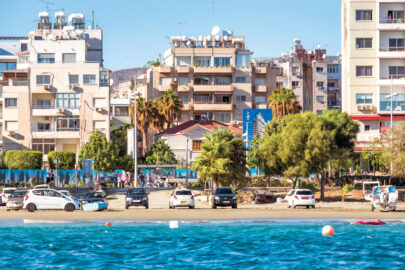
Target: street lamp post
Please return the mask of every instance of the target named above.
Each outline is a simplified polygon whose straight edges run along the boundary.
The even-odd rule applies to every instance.
[[[133,135],[134,139],[133,145],[134,161],[134,186],[137,187],[137,154],[138,150],[137,143],[138,139],[137,141],[137,97],[138,95],[136,87],[136,77],[134,77],[134,120],[134,131]]]
[[[390,136],[391,152],[390,171],[390,180],[391,182],[393,167],[392,157],[393,153],[393,115],[393,98],[394,96],[398,96],[398,93],[394,93],[393,90],[393,83],[391,83],[391,94],[386,96],[387,100],[389,97],[390,101]]]
[[[186,173],[185,184],[186,188],[188,185],[188,158],[189,152],[187,151],[189,151],[188,147],[189,143],[189,138],[187,135],[186,140],[186,151],[185,166]]]

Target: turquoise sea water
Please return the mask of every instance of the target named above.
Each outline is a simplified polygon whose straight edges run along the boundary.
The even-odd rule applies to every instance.
[[[170,229],[167,222],[112,222],[113,227],[105,227],[103,222],[84,222],[60,224],[24,224],[20,221],[0,222],[0,268],[5,269],[40,269],[57,267],[61,269],[174,269],[347,269],[405,269],[405,222],[395,222],[380,226],[351,225],[343,221],[319,220],[310,222],[302,220],[271,220],[258,221],[206,222],[180,222],[178,229]],[[321,237],[321,229],[326,223],[335,227],[335,237]]]

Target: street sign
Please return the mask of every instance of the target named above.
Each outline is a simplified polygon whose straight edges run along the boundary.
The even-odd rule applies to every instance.
[[[56,165],[60,164],[60,159],[59,158],[55,158],[53,161],[55,165],[56,163]]]

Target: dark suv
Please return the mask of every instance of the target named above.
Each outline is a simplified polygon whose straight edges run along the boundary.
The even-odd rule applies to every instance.
[[[217,206],[230,206],[233,208],[237,208],[237,200],[236,196],[230,187],[220,187],[215,190],[214,196],[212,204],[212,208],[217,208]]]
[[[148,196],[149,192],[146,192],[145,189],[141,188],[130,188],[127,192],[125,200],[125,209],[128,209],[130,205],[131,206],[144,206],[147,210],[149,207],[149,203]]]

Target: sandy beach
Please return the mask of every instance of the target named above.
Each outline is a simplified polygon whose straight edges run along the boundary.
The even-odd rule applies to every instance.
[[[250,219],[284,219],[288,218],[309,219],[327,218],[352,219],[359,220],[366,219],[405,220],[405,203],[400,203],[395,212],[381,212],[377,210],[374,212],[370,212],[370,204],[367,202],[327,202],[317,203],[316,208],[314,209],[299,208],[295,209],[288,209],[285,203],[259,204],[239,204],[237,209],[225,208],[211,209],[207,203],[197,200],[196,203],[196,209],[168,209],[168,201],[171,191],[164,191],[153,192],[149,195],[150,205],[150,209],[145,209],[142,207],[132,207],[127,210],[124,209],[124,204],[125,196],[120,194],[116,194],[108,196],[109,208],[107,211],[99,212],[86,212],[78,210],[71,212],[48,210],[41,210],[31,213],[25,210],[13,211],[6,211],[5,207],[0,207],[0,219],[24,219],[47,220],[227,220]]]

